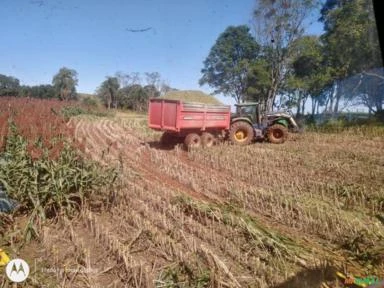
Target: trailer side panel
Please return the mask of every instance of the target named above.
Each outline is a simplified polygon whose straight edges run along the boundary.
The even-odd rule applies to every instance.
[[[158,99],[151,99],[149,103],[149,112],[148,119],[149,127],[153,129],[172,132],[181,132],[191,130],[201,131],[212,130],[224,130],[229,129],[230,121],[230,106],[224,105],[210,105],[198,103],[189,103],[176,100]]]

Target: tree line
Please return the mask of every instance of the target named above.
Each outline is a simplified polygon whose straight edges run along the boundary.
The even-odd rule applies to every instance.
[[[145,72],[143,76],[137,72],[128,73],[118,72],[113,76],[107,76],[106,78],[96,90],[96,94],[104,103],[108,109],[114,108],[129,109],[142,112],[142,111],[146,111],[149,98],[162,96],[169,91],[176,89],[170,87],[166,81],[162,80],[160,73],[156,72]]]
[[[208,84],[216,94],[221,93],[234,98],[237,102],[256,101],[262,104],[265,110],[271,110],[277,106],[295,107],[298,114],[304,114],[307,101],[311,99],[311,113],[337,113],[350,105],[364,105],[372,113],[383,113],[384,91],[384,73],[373,8],[372,0],[327,0],[323,1],[309,0],[258,0],[253,15],[252,26],[230,26],[218,37],[203,64],[202,75],[200,85]],[[305,29],[314,12],[320,9],[321,15],[318,20],[323,26],[324,33],[319,36],[306,34]]]
[[[105,81],[102,82],[95,92],[100,101],[109,109],[113,108],[130,109],[137,111],[145,111],[147,108],[148,99],[152,97],[158,97],[174,89],[169,86],[166,81],[162,79],[160,73],[156,72],[146,72],[142,75],[137,72],[128,73],[118,72],[113,76],[107,76]],[[32,86],[24,85],[20,85],[20,80],[14,77],[0,74],[0,96],[30,97],[44,99],[60,99],[65,101],[78,99],[76,88],[78,84],[78,74],[75,70],[63,67],[52,77],[52,84],[44,84]]]
[[[0,96],[32,97],[35,98],[47,99],[51,99],[55,98],[67,101],[76,99],[77,97],[76,87],[78,83],[77,73],[75,70],[63,67],[54,75],[52,80],[52,84],[44,84],[31,86],[25,85],[20,85],[20,80],[12,76],[0,74]]]

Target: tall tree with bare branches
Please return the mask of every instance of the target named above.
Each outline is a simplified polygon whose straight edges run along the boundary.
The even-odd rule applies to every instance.
[[[305,28],[305,21],[310,15],[313,10],[317,7],[316,0],[257,0],[253,20],[256,41],[264,48],[263,54],[268,64],[267,71],[269,74],[269,85],[266,97],[265,106],[265,110],[272,110],[275,99],[279,92],[286,78],[288,61],[292,54],[292,44],[304,34]]]

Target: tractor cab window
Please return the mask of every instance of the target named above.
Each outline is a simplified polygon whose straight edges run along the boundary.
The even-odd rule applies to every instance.
[[[255,106],[244,106],[242,107],[238,107],[238,113],[241,115],[254,115],[255,113]]]

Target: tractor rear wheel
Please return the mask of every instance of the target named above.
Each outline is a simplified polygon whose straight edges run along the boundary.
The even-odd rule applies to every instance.
[[[239,121],[232,124],[230,128],[229,135],[231,142],[237,145],[247,145],[251,143],[251,142],[254,138],[254,131],[252,126],[248,123],[243,121]]]
[[[202,133],[201,140],[203,147],[212,147],[215,143],[215,138],[213,134],[207,132],[203,132],[205,133]]]
[[[288,129],[284,126],[280,124],[274,124],[267,128],[267,137],[270,142],[276,144],[281,144],[285,142],[288,137]]]
[[[184,143],[187,149],[196,148],[200,147],[201,145],[201,137],[196,133],[191,133],[187,135],[184,141]]]

